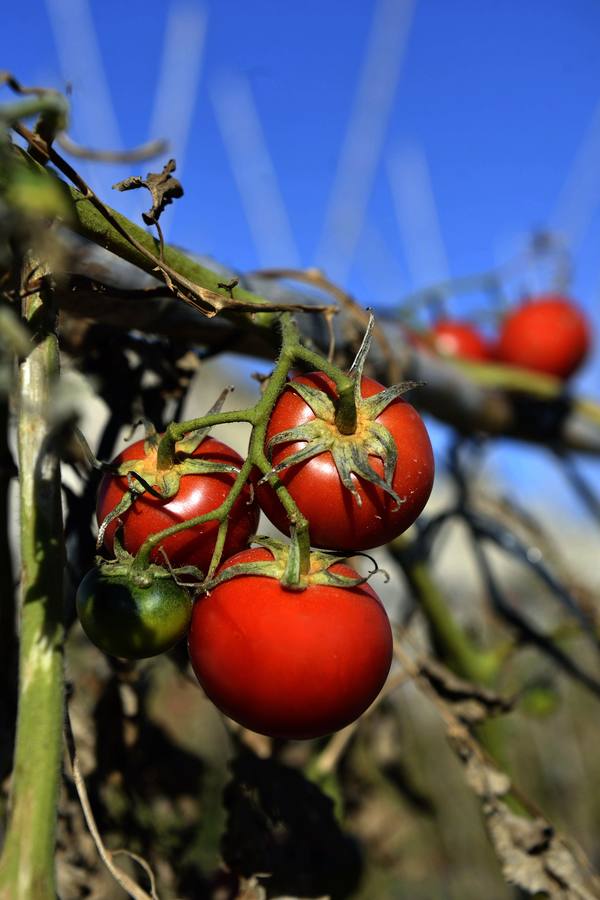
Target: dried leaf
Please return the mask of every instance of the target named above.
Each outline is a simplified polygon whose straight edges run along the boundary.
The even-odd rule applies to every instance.
[[[531,894],[543,892],[551,898],[560,898],[564,900],[593,900],[599,897],[600,885],[587,866],[583,867],[565,840],[556,835],[550,825],[542,819],[527,820],[513,813],[501,804],[484,812],[490,837],[501,862],[504,876],[509,883],[516,885]]]
[[[553,827],[511,783],[509,778],[486,754],[463,722],[456,716],[453,704],[443,694],[461,682],[443,669],[443,679],[431,677],[437,666],[423,665],[419,667],[396,644],[395,654],[405,670],[415,678],[417,683],[436,705],[445,724],[448,741],[464,767],[467,783],[479,799],[487,830],[506,880],[531,896],[541,894],[551,900],[600,900],[600,879],[592,869],[585,855],[576,842],[556,833]],[[510,792],[527,812],[518,814],[508,807],[503,798]],[[457,692],[450,690],[450,698]]]
[[[115,184],[113,188],[120,191],[126,191],[144,187],[150,191],[152,198],[152,208],[141,216],[147,225],[152,225],[157,223],[165,207],[170,204],[173,200],[182,196],[184,192],[181,183],[171,175],[176,169],[176,161],[172,158],[164,167],[161,173],[148,173],[145,179],[140,176],[133,176]]]
[[[500,799],[512,790],[510,779],[483,756],[482,752],[463,726],[450,722],[447,731],[450,742],[464,766],[468,784],[480,800],[487,829],[507,882],[532,895],[542,893],[554,900],[597,900],[600,896],[600,880],[592,871],[582,851],[575,845],[556,833],[552,825],[540,816],[529,818],[514,812]]]
[[[452,711],[464,724],[477,724],[489,717],[509,712],[514,704],[512,698],[506,698],[488,689],[465,680],[457,676],[440,663],[430,658],[419,659],[419,674],[426,679],[438,696],[449,704]]]

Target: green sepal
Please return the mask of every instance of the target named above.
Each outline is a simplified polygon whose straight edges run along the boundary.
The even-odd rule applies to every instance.
[[[299,543],[297,539],[297,532],[295,524],[293,522],[290,526],[290,542],[287,548],[287,558],[284,573],[280,580],[283,587],[293,589],[301,588],[302,574],[302,556]]]
[[[272,437],[267,444],[267,452],[270,453],[274,447],[281,443],[290,443],[298,441],[309,442],[318,441],[331,443],[335,435],[331,428],[326,425],[322,420],[317,418],[294,428],[280,432]]]
[[[149,419],[145,417],[141,417],[137,423],[142,425],[144,429],[144,451],[149,454],[157,449],[159,443],[160,437],[154,423]],[[133,426],[132,433],[135,428],[137,426]]]
[[[272,475],[277,474],[290,466],[304,462],[330,449],[332,444],[328,442],[310,442],[303,448],[285,459],[274,467],[260,479],[259,484],[269,480]]]
[[[365,362],[370,349],[375,319],[371,310],[369,308],[369,317],[365,333],[358,351],[352,363],[348,373],[355,380],[355,391],[357,384],[359,392],[356,399],[360,401],[360,384],[362,377]]]
[[[408,381],[391,386],[368,398],[363,398],[361,394],[362,372],[370,344],[374,318],[370,315],[368,326],[360,348],[349,372],[354,382],[354,392],[360,433],[355,435],[341,435],[335,427],[335,405],[323,390],[300,383],[288,384],[307,404],[315,415],[316,419],[274,435],[267,444],[266,451],[270,455],[275,447],[283,443],[304,442],[305,446],[285,458],[264,475],[259,483],[267,481],[274,475],[328,451],[332,454],[341,482],[360,506],[362,500],[352,475],[370,482],[390,495],[398,506],[405,501],[391,488],[398,457],[396,446],[388,429],[376,419],[393,401],[411,389],[420,386],[422,382]],[[374,455],[382,461],[384,470],[383,479],[375,470],[368,459]]]
[[[390,480],[384,480],[372,467],[369,461],[369,455],[380,455],[367,440],[363,444],[348,441],[334,445],[331,452],[342,483],[353,495],[358,505],[362,505],[362,499],[352,478],[352,474],[373,484],[387,492],[399,506],[403,501],[391,486],[391,479],[394,469],[391,470]],[[383,455],[384,468],[389,465],[389,461]],[[391,437],[388,432],[389,442],[393,444]],[[391,454],[396,455],[395,446]],[[376,440],[380,440],[379,435]]]
[[[381,423],[375,422],[374,418],[364,426],[364,434],[359,438],[346,437],[340,438],[328,424],[318,419],[304,424],[276,435],[270,440],[266,451],[270,453],[277,444],[302,441],[306,442],[303,447],[277,464],[261,478],[261,483],[268,480],[272,475],[308,460],[326,451],[331,453],[342,483],[352,494],[360,506],[362,500],[351,475],[353,474],[374,484],[388,493],[399,506],[403,501],[393,489],[391,485],[397,461],[397,452],[395,444],[388,429]],[[370,455],[381,459],[384,467],[384,474],[383,478],[374,470],[369,460]],[[387,403],[391,402],[395,398],[389,393]]]
[[[360,576],[356,578],[341,575],[327,571],[314,573],[311,579],[311,583],[319,585],[343,587],[350,588],[358,586],[367,582],[369,576]]]
[[[290,382],[285,386],[294,390],[307,404],[318,418],[333,424],[335,420],[335,407],[333,401],[329,398],[325,392],[317,388],[297,382]]]
[[[366,412],[370,418],[376,418],[396,399],[414,388],[423,386],[424,382],[408,381],[393,385],[374,395],[368,398],[363,398],[361,401],[362,410]]]
[[[175,449],[177,454],[193,454],[203,441],[208,435],[210,430],[210,426],[205,426],[188,433],[186,437],[176,442]],[[220,412],[228,395],[234,390],[234,386],[228,385],[220,394],[212,406],[205,415],[211,415]]]
[[[239,472],[239,467],[231,464],[213,462],[199,458],[190,458],[176,463],[174,471],[179,477],[192,474],[207,474],[230,473],[235,473]]]
[[[109,512],[100,524],[96,542],[96,548],[99,549],[103,542],[106,530],[111,523],[118,518],[131,507],[136,495],[132,490],[128,490],[122,497],[118,504]]]
[[[234,578],[242,576],[259,576],[272,578],[279,581],[284,588],[293,591],[303,590],[313,584],[317,585],[343,587],[351,588],[367,582],[369,576],[353,578],[330,572],[330,567],[337,563],[344,562],[347,557],[327,553],[323,551],[311,551],[311,564],[309,574],[300,574],[300,559],[297,545],[295,541],[288,543],[264,536],[256,536],[250,541],[269,550],[273,555],[273,560],[251,561],[232,565],[222,570],[202,585],[202,590],[208,594],[212,590],[219,585]]]
[[[142,567],[136,566],[136,559],[121,547],[120,543],[114,541],[120,547],[119,552],[115,559],[106,560],[98,556],[95,561],[103,576],[119,578],[128,577],[132,582],[141,587],[145,587],[158,579],[170,578],[180,585],[190,589],[196,586],[178,581],[178,576],[189,574],[196,578],[199,584],[203,578],[202,573],[196,567],[188,566],[173,568],[168,568],[154,563],[150,563]]]
[[[240,469],[234,465],[209,461],[199,458],[186,458],[176,461],[172,468],[164,470],[144,471],[146,467],[146,460],[129,460],[121,464],[116,470],[116,474],[127,478],[129,490],[137,494],[141,494],[148,490],[154,495],[162,499],[168,499],[176,495],[179,490],[181,477],[188,475],[228,473],[237,473]]]
[[[119,535],[121,530],[119,526],[115,533],[113,541],[113,551],[117,561],[122,562],[131,561],[133,558],[131,554],[127,551],[126,551],[121,542]]]

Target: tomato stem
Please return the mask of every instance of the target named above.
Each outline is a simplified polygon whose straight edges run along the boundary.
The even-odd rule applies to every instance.
[[[165,469],[173,464],[177,441],[181,440],[189,433],[198,429],[228,422],[248,422],[252,427],[247,456],[225,501],[216,509],[172,526],[150,536],[139,549],[133,564],[133,571],[141,571],[149,565],[152,553],[163,541],[175,534],[209,521],[219,521],[219,526],[216,543],[207,577],[212,577],[221,559],[227,533],[228,516],[254,468],[264,475],[268,474],[272,467],[264,452],[264,446],[267,426],[273,408],[285,385],[288,373],[296,359],[305,358],[304,349],[299,342],[298,331],[292,316],[285,312],[279,319],[282,336],[282,346],[277,362],[260,399],[254,407],[227,412],[218,412],[181,423],[170,424],[158,446],[157,468]],[[277,476],[273,474],[269,479],[287,513],[289,520],[296,527],[298,545],[300,549],[300,575],[307,574],[310,567],[310,540],[307,520],[302,516],[290,495]],[[348,380],[338,368],[327,366],[331,370],[335,369],[336,375]],[[321,366],[324,361],[318,354],[312,354]]]
[[[23,282],[23,313],[26,320],[36,322],[37,343],[21,365],[19,375],[19,415],[17,432],[20,475],[21,581],[19,703],[9,824],[0,865],[0,899],[19,900],[35,896],[41,900],[54,900],[56,893],[54,870],[56,816],[61,764],[64,680],[63,671],[63,588],[64,552],[59,460],[50,439],[50,427],[47,415],[59,366],[58,343],[54,330],[55,314],[53,299],[46,287],[32,293],[28,281],[31,271],[41,276],[46,272],[32,256],[25,260]]]
[[[335,419],[335,424],[339,432],[346,435],[355,433],[357,429],[357,423],[358,419],[357,412],[355,383],[353,378],[315,352],[298,344],[296,357],[323,372],[333,380],[339,397],[334,401],[336,410]]]

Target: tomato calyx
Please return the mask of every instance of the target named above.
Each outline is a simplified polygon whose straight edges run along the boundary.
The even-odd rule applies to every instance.
[[[127,578],[135,587],[146,588],[159,579],[171,579],[181,586],[192,589],[203,580],[204,575],[197,567],[189,565],[177,567],[170,566],[167,559],[167,566],[150,563],[140,564],[138,560],[123,548],[115,534],[114,543],[115,558],[107,561],[101,557],[96,557],[96,566],[101,572],[103,577],[120,579]],[[191,580],[186,582],[181,580],[184,576],[189,576]]]
[[[374,484],[388,493],[399,507],[404,501],[392,488],[392,482],[397,462],[397,452],[394,440],[388,429],[375,420],[393,401],[420,383],[406,382],[394,385],[369,398],[362,398],[360,391],[361,376],[359,372],[354,382],[357,417],[357,426],[354,434],[342,434],[335,425],[336,405],[324,391],[305,384],[291,382],[285,387],[295,391],[313,411],[315,419],[294,428],[277,433],[267,444],[268,455],[277,444],[305,441],[305,446],[288,456],[269,471],[260,481],[266,481],[272,476],[291,466],[299,464],[327,451],[331,453],[342,483],[352,494],[359,506],[363,502],[352,477],[354,475]],[[376,472],[369,459],[372,455],[379,458],[383,464],[383,478]]]
[[[352,386],[351,403],[339,394],[333,399],[323,390],[295,381],[288,382],[284,388],[295,391],[314,413],[315,419],[291,429],[282,431],[272,437],[265,448],[269,456],[276,445],[285,443],[304,442],[305,446],[285,458],[264,475],[259,483],[266,482],[273,476],[292,466],[302,463],[325,452],[330,452],[342,483],[352,495],[358,506],[362,506],[362,498],[352,476],[364,479],[388,493],[398,508],[404,501],[391,486],[398,457],[395,441],[388,429],[376,419],[392,402],[413,388],[421,386],[422,382],[408,381],[393,385],[367,398],[362,397],[361,386],[364,366],[371,344],[374,318],[371,313],[364,338],[348,373]],[[373,455],[383,462],[383,477],[375,470],[370,461]]]
[[[124,477],[127,481],[127,489],[118,503],[105,517],[100,525],[96,544],[98,548],[102,545],[106,530],[110,524],[129,509],[137,497],[147,492],[158,499],[166,501],[176,496],[180,488],[181,478],[187,475],[200,475],[224,473],[238,473],[239,468],[234,465],[212,461],[192,456],[209,435],[210,427],[202,427],[190,432],[182,439],[174,443],[171,453],[167,455],[167,465],[161,457],[160,448],[162,436],[157,433],[154,428],[146,426],[146,437],[144,443],[144,456],[138,459],[129,459],[115,467],[107,467],[114,475]],[[225,399],[231,389],[227,388],[221,394],[208,413],[220,412]]]
[[[367,576],[351,577],[331,571],[331,567],[346,560],[347,556],[311,550],[308,572],[302,571],[300,548],[294,538],[288,543],[264,536],[255,536],[251,542],[267,549],[272,554],[272,559],[237,563],[224,567],[211,579],[203,584],[203,591],[208,593],[222,583],[239,576],[254,575],[277,579],[283,587],[292,591],[301,591],[313,585],[344,587],[351,588],[366,583],[372,572]]]

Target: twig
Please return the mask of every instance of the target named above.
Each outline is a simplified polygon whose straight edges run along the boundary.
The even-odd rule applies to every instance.
[[[65,710],[65,734],[68,752],[74,781],[86,823],[101,858],[113,877],[129,895],[134,900],[160,900],[156,891],[155,878],[148,863],[138,855],[122,849],[110,851],[106,848],[99,833],[91,807],[87,790],[79,765],[75,741],[68,709],[68,706]],[[149,894],[144,890],[120,868],[113,863],[113,856],[125,854],[134,860],[144,869],[150,881],[151,893]]]
[[[315,268],[305,270],[293,269],[266,269],[250,273],[249,277],[256,277],[270,279],[288,279],[311,285],[333,296],[341,306],[347,308],[351,313],[352,317],[358,321],[363,329],[367,326],[369,319],[369,313],[350,294],[326,277],[323,272]],[[401,380],[402,374],[402,367],[401,362],[392,348],[382,328],[376,324],[373,330],[373,335],[379,345],[387,366],[391,383],[395,383]]]
[[[538,808],[496,764],[431,684],[421,673],[417,665],[403,650],[397,642],[394,650],[396,658],[436,707],[444,723],[448,742],[462,766],[467,784],[479,800],[487,831],[507,882],[520,888],[529,895],[542,895],[558,899],[568,897],[591,900],[600,896],[600,880],[592,870],[584,853],[576,843],[557,833]],[[510,808],[509,797],[517,801],[525,815]]]
[[[64,131],[57,135],[56,143],[70,156],[91,161],[110,163],[125,163],[145,161],[152,159],[167,152],[169,145],[168,141],[161,139],[155,139],[128,150],[100,150],[81,146],[74,142]]]
[[[132,223],[124,224],[126,220],[102,202],[92,189],[74,169],[44,139],[21,124],[13,124],[14,131],[28,141],[31,148],[55,165],[60,172],[67,177],[82,195],[81,199],[88,200],[102,217],[137,254],[134,263],[140,265],[142,259],[145,263],[142,268],[165,281],[168,288],[179,298],[206,316],[211,317],[225,309],[240,312],[276,312],[284,310],[293,310],[311,312],[322,312],[329,307],[319,307],[304,303],[292,308],[289,304],[272,304],[262,298],[247,295],[251,300],[233,299],[192,281],[150,250],[144,241],[140,240]],[[96,240],[101,236],[91,231],[86,236]]]

